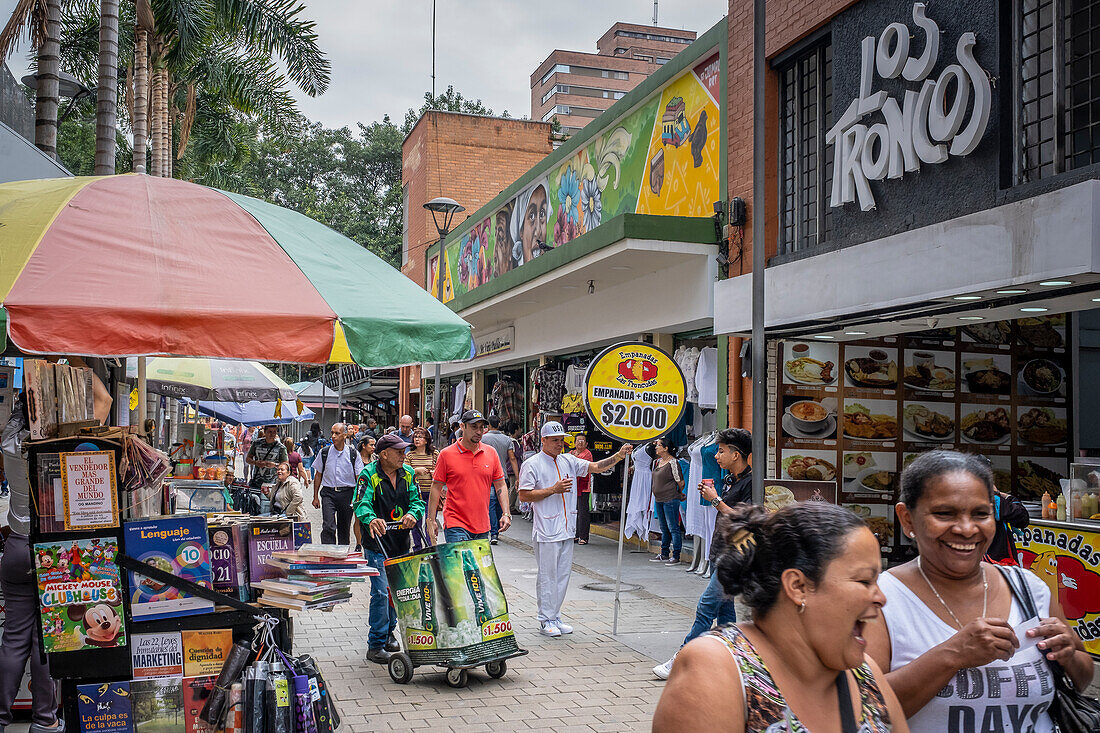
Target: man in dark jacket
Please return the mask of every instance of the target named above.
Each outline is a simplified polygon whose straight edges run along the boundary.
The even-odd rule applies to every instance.
[[[410,531],[424,515],[425,506],[415,482],[412,468],[404,463],[406,443],[394,433],[378,438],[375,448],[376,460],[364,467],[359,475],[353,504],[355,516],[360,523],[364,554],[370,565],[381,573],[371,577],[371,591],[369,607],[368,661],[386,665],[392,653],[400,650],[392,635],[397,623],[395,610],[389,602],[384,562],[387,557],[395,557],[409,552],[411,542]]]
[[[705,482],[699,487],[702,498],[712,504],[720,514],[731,514],[735,505],[752,501],[752,475],[749,461],[752,451],[751,433],[747,430],[736,428],[719,431],[717,438],[718,449],[714,459],[725,472],[721,495],[714,486]],[[709,582],[698,602],[695,623],[685,640],[684,644],[709,630],[716,620],[719,626],[736,622],[734,599],[725,595],[717,572],[712,572]],[[652,669],[659,679],[667,679],[676,656]],[[721,550],[717,530],[711,544],[711,559],[712,565]]]

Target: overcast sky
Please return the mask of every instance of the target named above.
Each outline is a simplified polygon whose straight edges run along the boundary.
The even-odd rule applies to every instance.
[[[594,52],[596,41],[615,21],[651,24],[654,4],[649,0],[561,0],[534,4],[523,0],[437,0],[437,93],[451,85],[468,97],[479,98],[498,115],[506,109],[515,117],[530,115],[530,74],[555,48]],[[409,106],[419,108],[425,92],[431,88],[431,0],[307,0],[307,15],[317,22],[321,46],[332,62],[332,84],[325,94],[315,99],[297,93],[302,113],[331,127],[374,121],[387,114],[399,124]],[[727,13],[728,0],[664,0],[659,7],[659,23],[666,26],[705,32]],[[25,73],[26,42],[8,62],[17,79]],[[0,18],[5,23],[17,0],[0,0]]]

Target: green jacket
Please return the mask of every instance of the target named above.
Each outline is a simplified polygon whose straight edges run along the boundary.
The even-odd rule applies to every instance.
[[[364,524],[369,524],[373,519],[378,518],[378,510],[384,510],[388,516],[393,507],[375,507],[375,500],[385,476],[381,470],[377,461],[372,461],[359,473],[353,507],[356,518]],[[412,514],[417,521],[423,518],[426,508],[414,479],[414,473],[411,466],[404,463],[398,473],[398,481],[404,478],[407,497],[407,508],[404,513]],[[401,517],[380,516],[384,521],[393,521]],[[400,487],[394,487],[400,491]]]

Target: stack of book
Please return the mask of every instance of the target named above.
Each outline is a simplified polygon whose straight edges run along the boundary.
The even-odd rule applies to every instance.
[[[295,550],[278,550],[273,552],[267,561],[268,567],[281,575],[251,583],[252,587],[263,592],[258,601],[263,604],[295,609],[320,608],[329,607],[350,600],[352,582],[363,582],[380,572],[369,566],[362,553],[351,553],[346,546],[307,544]]]

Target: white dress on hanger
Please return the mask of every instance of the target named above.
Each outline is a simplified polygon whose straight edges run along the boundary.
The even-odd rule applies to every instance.
[[[700,356],[700,352],[698,348],[692,347],[684,350],[679,359],[676,360],[682,371],[685,377],[686,385],[686,402],[698,402],[698,398],[697,387],[695,383],[695,377]]]
[[[718,350],[713,347],[708,347],[701,350],[695,374],[694,385],[698,395],[698,403],[701,408],[717,409],[718,395]]]
[[[647,542],[653,519],[652,502],[652,477],[651,470],[652,460],[643,445],[634,450],[632,457],[634,472],[631,479],[629,500],[626,515],[625,537],[635,536]]]
[[[698,486],[702,479],[702,462],[701,449],[711,441],[711,435],[705,435],[688,446],[689,460],[689,470],[685,490],[687,507],[685,521],[685,532],[690,535],[701,537],[705,529],[705,523],[703,517],[704,506],[700,504],[700,494]]]

